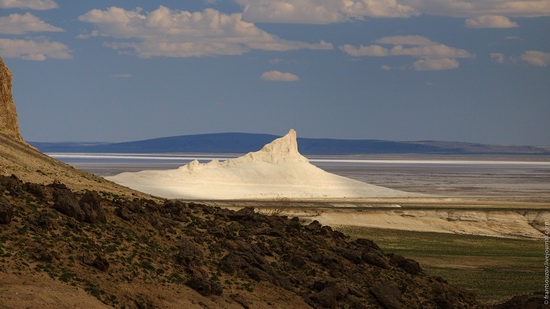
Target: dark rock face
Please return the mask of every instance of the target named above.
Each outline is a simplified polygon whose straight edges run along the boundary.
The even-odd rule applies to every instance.
[[[91,266],[101,271],[106,271],[108,270],[110,265],[108,261],[103,257],[99,255],[96,255],[95,258],[91,257],[87,255],[83,255],[85,256],[82,256],[82,263],[86,265]]]
[[[402,299],[400,290],[397,287],[390,283],[391,284],[385,283],[387,284],[379,284],[374,286],[371,290],[371,292],[376,298],[383,307],[389,309],[399,309],[406,308],[402,304],[403,300]]]
[[[548,304],[549,300],[544,300],[544,293],[535,293],[537,294],[517,296],[504,303],[495,305],[492,307],[495,309],[514,309],[518,308],[527,309],[539,309],[548,308],[547,302]]]
[[[9,224],[11,221],[13,217],[13,211],[11,206],[7,200],[6,198],[0,196],[0,224]]]
[[[395,265],[402,269],[406,272],[413,275],[417,275],[421,273],[423,271],[422,270],[418,262],[414,261],[415,260],[408,259],[400,255],[394,254],[389,255],[391,256],[390,262],[394,265]]]
[[[80,208],[84,211],[85,217],[84,221],[90,223],[101,222],[106,223],[106,215],[101,207],[99,194],[94,191],[86,191],[84,195],[80,198],[79,204]]]
[[[203,253],[201,249],[193,242],[187,239],[181,239],[179,246],[179,251],[177,257],[178,262],[186,266],[190,266],[192,263],[196,263],[203,258]]]
[[[77,220],[77,221],[91,223],[102,222],[106,222],[106,216],[102,208],[101,208],[99,195],[95,192],[87,191],[80,199],[68,189],[57,189],[54,194],[55,200],[53,208],[64,214]]]
[[[338,282],[329,282],[323,285],[323,289],[310,298],[323,307],[330,308],[336,308],[339,301],[344,299],[349,293],[349,289],[344,283]]]
[[[207,272],[201,269],[191,269],[191,277],[186,284],[190,287],[198,292],[204,296],[216,295],[220,295],[223,293],[223,289],[218,281],[213,277],[209,276]]]

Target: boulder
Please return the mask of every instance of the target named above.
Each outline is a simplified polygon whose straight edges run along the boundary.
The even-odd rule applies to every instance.
[[[0,196],[0,224],[9,224],[11,221],[13,217],[13,211],[12,207],[5,198]]]

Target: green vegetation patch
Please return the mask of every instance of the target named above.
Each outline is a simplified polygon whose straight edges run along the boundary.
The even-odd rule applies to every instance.
[[[428,275],[441,276],[450,283],[461,287],[476,293],[480,301],[492,303],[507,300],[517,295],[521,295],[543,290],[544,280],[544,240],[525,240],[466,235],[404,231],[347,226],[337,228],[353,238],[364,238],[373,239],[386,253],[397,253],[419,261]]]

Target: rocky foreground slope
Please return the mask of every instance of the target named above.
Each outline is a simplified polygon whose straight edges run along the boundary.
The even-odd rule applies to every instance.
[[[51,280],[65,282],[67,288],[78,287],[106,304],[117,307],[142,308],[178,307],[184,304],[214,308],[222,307],[333,308],[428,308],[475,307],[480,306],[472,295],[446,283],[444,279],[426,276],[417,262],[398,255],[386,254],[372,241],[365,239],[351,240],[341,233],[316,222],[304,225],[295,218],[259,215],[250,207],[236,212],[197,204],[168,201],[160,203],[145,199],[129,200],[112,194],[89,191],[75,193],[60,183],[45,185],[26,183],[14,177],[0,176],[0,183],[0,262],[0,276],[23,276],[32,282],[45,273]],[[0,286],[0,303],[18,305],[12,295],[3,295]]]

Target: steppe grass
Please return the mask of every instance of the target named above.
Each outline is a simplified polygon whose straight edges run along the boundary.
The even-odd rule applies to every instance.
[[[528,294],[538,291],[543,291],[544,286],[544,240],[525,240],[437,233],[416,232],[345,226],[338,229],[354,238],[368,238],[373,240],[387,253],[397,253],[416,260],[420,262],[425,272],[430,275],[442,277],[450,283],[474,292],[480,301],[488,303],[502,302],[516,295]]]

